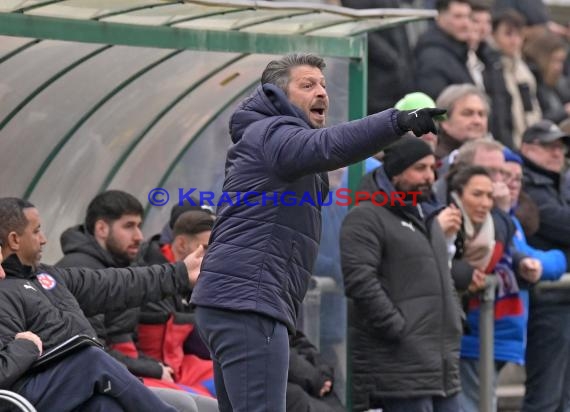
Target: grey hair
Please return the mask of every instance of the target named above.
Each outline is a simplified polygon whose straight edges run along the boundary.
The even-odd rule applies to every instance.
[[[305,65],[318,68],[323,71],[326,66],[324,59],[314,54],[306,53],[292,53],[285,56],[278,60],[274,60],[269,63],[263,72],[261,79],[261,84],[264,84],[268,83],[273,84],[280,88],[286,93],[290,78],[290,69],[297,66],[301,66]]]
[[[436,104],[437,107],[447,110],[447,117],[451,116],[457,102],[467,96],[475,95],[479,97],[484,103],[487,113],[489,113],[490,109],[489,99],[487,95],[474,85],[465,83],[467,84],[456,84],[446,87],[440,94],[437,99]]]
[[[478,150],[484,150],[488,152],[493,151],[500,151],[502,154],[504,146],[497,141],[484,138],[486,139],[477,139],[469,141],[463,144],[460,148],[454,160],[454,164],[468,165],[472,165],[476,154]]]

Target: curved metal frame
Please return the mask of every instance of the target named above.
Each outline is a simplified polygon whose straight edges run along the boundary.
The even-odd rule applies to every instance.
[[[0,390],[0,398],[9,402],[24,412],[37,412],[34,406],[27,400],[22,396],[14,392],[6,390]]]

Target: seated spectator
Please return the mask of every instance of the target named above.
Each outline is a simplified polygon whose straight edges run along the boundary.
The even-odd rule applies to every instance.
[[[13,390],[26,398],[39,410],[69,411],[73,410],[140,411],[174,411],[175,409],[164,403],[121,365],[103,351],[91,347],[64,358],[43,372],[29,372],[30,367],[43,350],[49,350],[77,334],[96,335],[84,314],[93,315],[104,309],[119,310],[138,306],[147,301],[158,300],[167,295],[187,291],[197,278],[203,253],[202,249],[187,257],[184,263],[143,268],[94,270],[82,268],[62,269],[40,264],[42,249],[46,242],[42,232],[39,212],[30,202],[16,198],[0,198],[0,238],[7,256],[2,265],[7,277],[0,282],[0,293],[4,316],[0,324],[0,350],[8,351],[11,356],[3,357],[0,380],[0,388]],[[25,331],[36,334],[38,341],[29,333],[23,342],[13,342],[14,336]],[[18,353],[13,352],[18,347]]]
[[[523,49],[524,55],[537,81],[537,94],[538,98],[544,118],[550,120],[555,123],[561,122],[570,116],[570,87],[568,79],[563,74],[564,64],[567,58],[567,53],[566,46],[560,38],[547,32],[528,38]]]
[[[214,214],[208,206],[200,206],[200,200],[192,196],[191,197],[193,204],[186,201],[181,205],[177,204],[172,207],[169,221],[164,226],[161,233],[153,235],[149,240],[141,243],[138,255],[136,260],[137,264],[144,265],[161,264],[175,261],[170,246],[173,239],[173,232],[174,225],[178,217],[183,213],[189,211],[203,211],[214,216]]]
[[[60,236],[64,256],[56,265],[60,267],[85,267],[95,269],[115,267],[127,267],[136,256],[143,237],[140,228],[142,222],[143,208],[139,201],[128,193],[116,190],[110,190],[97,195],[88,205],[84,224],[67,230]],[[145,385],[182,389],[178,385],[174,385],[175,376],[173,368],[138,351],[134,341],[134,335],[138,322],[139,308],[117,311],[107,310],[103,313],[89,319],[98,336],[104,343],[108,352],[127,367],[134,375],[145,378]],[[209,391],[202,391],[200,386],[189,385],[194,391],[203,395],[210,395]]]
[[[290,349],[289,366],[286,399],[286,412],[341,412],[345,410],[340,401],[333,391],[334,381],[334,373],[333,368],[324,362],[318,351],[301,331],[297,331],[295,335],[290,337]]]
[[[537,86],[535,77],[522,57],[523,31],[525,24],[524,18],[514,10],[507,10],[493,18],[493,44],[502,54],[501,58],[504,78],[508,92],[511,97],[512,143],[502,141],[509,147],[516,150],[520,148],[522,135],[528,126],[542,119],[542,113],[537,96]]]
[[[146,355],[172,368],[175,382],[196,388],[211,394],[215,394],[213,382],[213,370],[208,351],[202,342],[197,330],[194,326],[194,315],[189,304],[189,295],[177,295],[144,306],[139,314],[138,337],[137,347]],[[211,213],[203,210],[183,212],[177,219],[174,225],[172,243],[168,246],[173,258],[178,260],[202,246],[207,247],[214,221]]]

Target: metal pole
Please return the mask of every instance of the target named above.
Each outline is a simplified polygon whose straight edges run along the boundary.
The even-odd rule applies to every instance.
[[[480,331],[480,347],[479,370],[479,379],[480,383],[479,392],[479,412],[493,412],[494,384],[495,367],[494,358],[494,307],[496,287],[498,282],[495,274],[486,277],[485,288],[481,296],[480,317],[479,323]]]

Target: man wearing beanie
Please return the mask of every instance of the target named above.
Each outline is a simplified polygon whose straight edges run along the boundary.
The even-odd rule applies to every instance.
[[[417,205],[412,204],[410,197],[406,197],[405,205],[396,203],[378,206],[371,201],[362,202],[351,210],[342,225],[340,242],[342,266],[347,297],[351,298],[353,305],[350,322],[351,327],[353,386],[352,390],[354,411],[362,411],[382,407],[385,412],[428,410],[436,412],[454,412],[460,410],[457,394],[460,390],[459,373],[459,353],[461,334],[460,310],[448,265],[446,241],[442,230],[436,219],[426,219],[422,202],[429,198],[434,178],[435,157],[430,147],[423,141],[413,138],[403,138],[385,150],[384,164],[363,179],[361,189],[370,192],[420,192]]]

